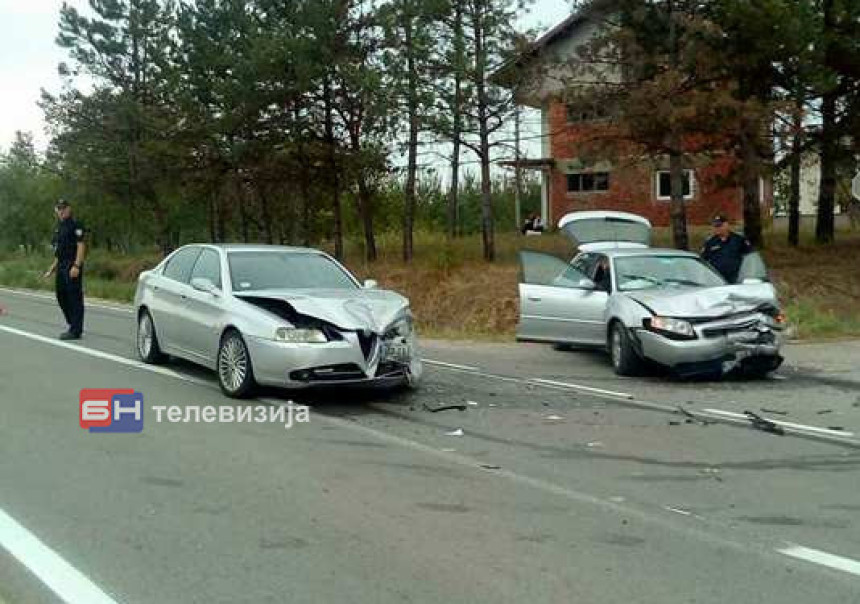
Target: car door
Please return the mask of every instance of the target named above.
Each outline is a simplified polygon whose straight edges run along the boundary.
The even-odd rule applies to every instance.
[[[521,251],[520,256],[522,270],[519,285],[520,311],[517,338],[523,340],[592,344],[603,344],[605,340],[604,314],[609,294],[594,289],[594,284],[586,275],[571,264],[547,254],[529,251]]]
[[[188,356],[187,344],[183,335],[183,318],[190,288],[189,282],[192,269],[201,251],[200,246],[186,246],[175,252],[168,260],[163,270],[162,275],[154,289],[153,296],[155,300],[155,306],[153,315],[159,340],[165,350],[184,357]]]
[[[179,330],[180,336],[187,345],[189,351],[208,363],[214,365],[219,341],[221,319],[225,303],[223,291],[222,264],[220,253],[212,248],[203,248],[191,272],[189,283],[193,283],[196,278],[208,279],[217,289],[211,292],[195,289],[192,285],[189,289],[181,323]]]

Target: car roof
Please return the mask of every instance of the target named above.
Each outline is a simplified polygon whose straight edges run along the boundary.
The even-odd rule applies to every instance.
[[[194,243],[187,246],[204,246],[217,248],[227,252],[272,252],[279,251],[283,252],[316,254],[325,253],[320,250],[312,248],[261,244],[218,243]]]
[[[658,256],[663,257],[674,256],[699,258],[698,254],[689,251],[666,248],[615,248],[591,252],[602,254],[612,258],[625,257],[648,256]]]

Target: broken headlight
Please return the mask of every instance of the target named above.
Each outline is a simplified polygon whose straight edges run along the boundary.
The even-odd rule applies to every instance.
[[[280,327],[275,331],[274,339],[279,342],[296,343],[324,343],[329,340],[322,331],[318,329],[308,328]]]
[[[414,329],[412,317],[406,316],[395,322],[385,333],[385,339],[393,339],[398,337],[407,338],[413,334]]]
[[[673,339],[696,339],[696,334],[690,322],[685,320],[658,316],[645,320],[645,325],[649,330],[654,331]]]

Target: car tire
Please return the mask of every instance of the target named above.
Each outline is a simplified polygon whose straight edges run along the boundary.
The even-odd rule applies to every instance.
[[[642,365],[642,360],[634,349],[628,331],[620,321],[613,321],[610,326],[608,338],[608,348],[614,371],[617,375],[624,376],[632,376],[636,375],[641,371]]]
[[[235,330],[230,330],[223,335],[220,343],[217,357],[216,368],[219,385],[223,393],[230,398],[247,398],[251,396],[256,386],[250,354],[244,340],[239,332]]]
[[[137,325],[136,340],[137,353],[141,360],[148,364],[156,364],[163,363],[166,359],[166,355],[161,351],[157,336],[154,320],[148,310],[144,309],[139,313]]]

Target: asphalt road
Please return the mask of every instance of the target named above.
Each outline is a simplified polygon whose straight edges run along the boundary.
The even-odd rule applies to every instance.
[[[825,429],[839,423],[850,434],[860,396],[855,344],[845,344],[836,352],[791,349],[782,379],[762,382],[676,383],[661,375],[627,381],[613,378],[600,355],[532,346],[426,343],[427,375],[419,392],[388,395],[354,390],[322,392],[293,399],[311,407],[310,421],[285,429],[283,423],[158,423],[153,406],[237,406],[219,393],[213,375],[184,363],[155,371],[134,361],[129,310],[89,307],[85,340],[68,346],[56,343],[60,314],[49,298],[0,291],[0,400],[0,603],[16,604],[60,601],[122,603],[393,602],[807,603],[860,602],[859,450],[849,435],[840,442],[817,441],[717,423],[685,423],[685,417],[652,409],[684,405],[694,410],[776,407],[782,419]],[[78,426],[78,393],[83,388],[133,388],[145,395],[145,427],[141,434],[90,434]],[[285,392],[269,391],[243,406],[286,404]],[[451,403],[466,405],[466,410],[427,411]]]

